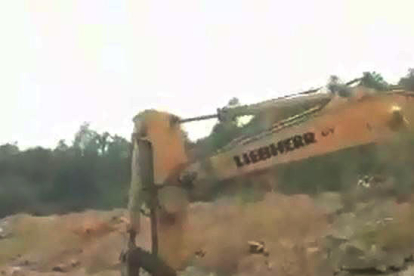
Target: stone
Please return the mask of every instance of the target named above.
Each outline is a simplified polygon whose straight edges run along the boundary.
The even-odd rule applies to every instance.
[[[57,272],[64,272],[64,266],[62,265],[58,265],[54,267],[53,266],[52,271]]]
[[[382,273],[385,273],[387,270],[387,266],[383,264],[376,266],[375,269],[376,270]]]
[[[70,264],[72,267],[76,267],[80,265],[80,261],[76,260],[72,260],[70,263]]]
[[[387,262],[388,266],[396,270],[400,270],[404,267],[405,263],[405,259],[403,255],[401,254],[396,253],[392,253],[387,256]]]
[[[414,266],[409,266],[407,269],[402,272],[401,272],[399,276],[413,276],[414,274]]]
[[[24,275],[21,267],[12,267],[11,272],[11,276],[22,276]]]
[[[335,213],[343,209],[342,197],[339,193],[331,192],[323,192],[325,193],[320,193],[315,199],[315,205],[320,208],[324,210],[327,214]]]

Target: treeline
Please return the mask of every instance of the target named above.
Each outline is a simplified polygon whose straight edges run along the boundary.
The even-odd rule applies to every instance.
[[[97,209],[122,208],[126,207],[130,175],[130,142],[122,137],[105,132],[100,134],[87,124],[83,124],[74,136],[73,141],[69,144],[62,140],[55,149],[37,147],[21,151],[16,144],[0,145],[0,217],[19,212],[25,212],[41,215],[79,211],[89,208]],[[319,189],[337,190],[347,183],[350,175],[387,170],[404,184],[405,190],[412,186],[412,167],[414,163],[409,154],[403,158],[397,154],[399,162],[384,166],[389,158],[379,158],[373,151],[372,158],[368,158],[368,151],[362,152],[358,151],[350,153],[346,152],[338,155],[321,158],[314,162],[305,162],[294,167],[278,168],[274,175],[279,187],[289,192],[314,192]],[[263,127],[259,122],[263,119],[260,114],[241,127],[237,120],[226,123],[217,123],[209,136],[188,145],[194,155],[199,158],[210,154],[242,134],[255,133]],[[361,84],[379,91],[388,89],[391,85],[384,80],[380,74],[373,72],[363,73]],[[396,84],[407,90],[414,91],[414,70],[412,69]],[[338,77],[332,75],[328,84],[333,90],[337,89],[341,93],[347,90]],[[256,190],[258,179],[246,180],[248,184],[244,185],[246,197],[251,197]],[[399,153],[403,154],[412,151],[407,149],[393,150],[393,154]],[[301,110],[281,110],[283,116]],[[238,105],[238,99],[231,99],[229,106]],[[407,145],[414,145],[410,140]]]
[[[102,209],[126,206],[126,197],[129,184],[130,157],[130,143],[124,138],[106,133],[99,133],[91,129],[88,124],[83,124],[69,146],[63,139],[54,150],[37,147],[22,151],[14,144],[7,144],[0,146],[0,217],[19,212],[25,212],[42,215],[82,210],[86,208]]]

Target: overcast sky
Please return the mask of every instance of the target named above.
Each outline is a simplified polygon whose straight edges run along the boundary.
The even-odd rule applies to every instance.
[[[0,143],[17,141],[21,148],[36,146],[54,147],[60,138],[70,141],[82,122],[88,121],[94,129],[116,133],[129,138],[132,130],[132,116],[145,109],[152,108],[169,111],[183,117],[213,113],[217,108],[225,105],[230,98],[237,97],[244,103],[252,103],[325,84],[330,74],[337,74],[346,81],[359,76],[366,70],[374,70],[382,73],[387,80],[396,81],[414,66],[414,1],[357,0],[351,1],[319,0],[315,1],[215,0],[176,0],[170,1],[144,0],[0,0],[0,120],[1,128]],[[193,139],[207,134],[214,122],[189,124],[187,129]]]

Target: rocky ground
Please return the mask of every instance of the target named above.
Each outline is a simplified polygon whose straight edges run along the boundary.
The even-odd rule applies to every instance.
[[[336,193],[323,193],[315,197],[302,195],[290,196],[268,194],[263,201],[244,205],[226,199],[215,203],[194,204],[191,208],[189,223],[182,228],[186,235],[182,245],[185,249],[181,255],[186,259],[180,266],[179,275],[327,275],[399,275],[403,276],[414,275],[414,207],[409,199],[402,204],[392,197],[376,196],[350,200],[350,196]],[[0,219],[0,275],[28,275],[33,276],[64,275],[119,275],[119,255],[126,244],[125,228],[128,222],[125,210],[89,211],[61,216],[37,217],[21,214]],[[150,245],[148,220],[145,220],[137,244],[148,249]]]

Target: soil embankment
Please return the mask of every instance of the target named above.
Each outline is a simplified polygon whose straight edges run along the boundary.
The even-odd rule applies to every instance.
[[[350,204],[345,196],[337,193],[324,193],[314,197],[303,195],[288,196],[269,192],[262,201],[241,204],[234,199],[224,199],[211,203],[199,203],[191,205],[188,220],[183,227],[185,233],[182,246],[179,275],[255,275],[385,275],[411,275],[414,249],[414,235],[411,230],[414,225],[414,208],[411,201],[399,203],[393,198],[367,198]],[[0,275],[102,275],[119,275],[119,255],[126,244],[127,215],[125,210],[104,211],[89,211],[59,216],[37,217],[21,214],[0,219]],[[146,249],[150,248],[148,220],[144,219],[138,244]]]

